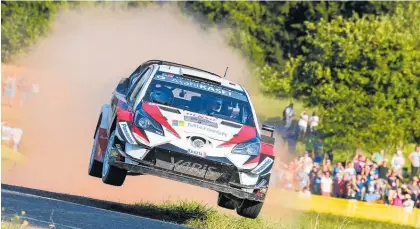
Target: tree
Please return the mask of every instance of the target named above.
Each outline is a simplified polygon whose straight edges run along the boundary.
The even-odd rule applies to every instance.
[[[47,34],[50,25],[59,7],[66,2],[57,2],[49,1],[37,2],[33,1],[29,2],[2,1],[1,4],[2,8],[1,13],[1,22],[2,24],[1,29],[2,33],[1,40],[1,56],[2,62],[7,61],[12,55],[20,53],[33,44],[41,37]]]
[[[378,16],[369,15],[360,17],[356,14],[348,20],[340,16],[328,22],[322,18],[318,23],[310,22],[305,22],[305,27],[308,31],[305,40],[306,44],[302,49],[303,54],[289,60],[284,71],[280,74],[275,75],[265,74],[262,79],[265,85],[266,92],[279,95],[286,94],[302,101],[308,106],[318,108],[322,120],[321,127],[324,134],[331,137],[332,144],[340,144],[350,149],[361,147],[368,149],[375,149],[386,146],[392,147],[401,142],[412,142],[420,137],[420,8],[417,3],[397,5],[395,14]]]

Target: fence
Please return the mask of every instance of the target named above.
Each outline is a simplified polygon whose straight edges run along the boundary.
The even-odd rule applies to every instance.
[[[405,212],[403,207],[399,207],[375,203],[369,203],[360,201],[313,195],[306,195],[299,193],[278,189],[270,188],[266,203],[270,209],[275,206],[279,206],[295,210],[304,211],[312,211],[322,213],[328,213],[341,216],[358,218],[406,225],[420,228],[420,211],[416,208],[412,209],[412,212]],[[268,212],[268,214],[274,216],[275,213]]]

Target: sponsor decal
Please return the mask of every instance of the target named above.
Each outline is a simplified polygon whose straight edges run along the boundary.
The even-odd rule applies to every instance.
[[[218,124],[214,122],[210,121],[209,120],[197,117],[189,116],[184,116],[184,120],[187,121],[195,123],[201,124],[212,127],[217,128],[218,128]]]
[[[197,82],[184,78],[176,76],[175,75],[171,77],[166,77],[161,73],[155,77],[155,79],[172,83],[186,86],[194,88],[201,90],[207,91],[222,95],[231,97],[242,100],[243,101],[248,101],[246,96],[242,93],[235,91],[231,90],[227,90],[221,87],[214,85],[209,84],[202,82]]]
[[[251,172],[255,174],[259,174],[263,172],[265,170],[273,163],[273,159],[269,158],[271,157],[266,157],[258,166],[254,168]]]
[[[184,160],[180,160],[176,161],[175,157],[171,157],[171,164],[173,168],[174,171],[183,173],[199,177],[203,177],[207,179],[216,180],[223,174],[219,172],[218,172],[216,167],[213,167],[206,164],[202,164],[197,162],[193,162]]]
[[[210,128],[206,126],[204,126],[194,123],[187,123],[187,126],[191,128],[201,129],[202,130],[216,134],[220,136],[227,137],[228,135],[228,134],[219,130]]]
[[[125,122],[119,122],[119,125],[125,137],[130,144],[135,144],[135,141],[130,131],[127,123]]]
[[[204,157],[202,158],[206,157],[206,153],[205,152],[189,149],[188,148],[187,152],[192,155],[193,155],[200,157]]]
[[[184,125],[184,121],[180,120],[172,120],[172,126],[176,126],[183,127]]]

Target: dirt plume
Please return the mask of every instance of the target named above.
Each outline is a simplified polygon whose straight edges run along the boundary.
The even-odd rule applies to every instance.
[[[222,34],[218,32],[204,31],[191,19],[184,16],[177,7],[169,6],[162,7],[153,5],[142,9],[128,10],[90,7],[77,10],[62,11],[57,17],[50,35],[39,43],[25,56],[18,61],[19,65],[28,70],[25,75],[33,81],[40,83],[40,94],[22,108],[20,124],[24,131],[22,150],[28,156],[28,162],[2,175],[2,182],[17,185],[114,201],[129,203],[140,201],[152,201],[156,202],[179,199],[196,200],[214,205],[216,203],[217,193],[201,188],[150,176],[128,177],[122,188],[105,185],[99,179],[88,176],[87,169],[93,138],[93,134],[101,105],[109,102],[112,91],[122,77],[127,77],[140,63],[149,59],[162,59],[199,67],[223,75],[226,67],[229,66],[227,77],[248,87],[256,84],[252,81],[247,63],[238,51],[229,47]]]
[[[225,67],[229,65],[228,78],[244,83],[249,75],[247,64],[237,52],[229,47],[221,34],[213,32],[205,32],[192,20],[184,16],[175,6],[150,6],[142,9],[128,10],[91,7],[61,12],[57,17],[50,35],[43,40],[18,62],[21,66],[34,71],[25,73],[32,79],[37,79],[40,85],[40,95],[30,104],[23,107],[21,125],[24,129],[23,149],[28,157],[28,163],[2,175],[3,182],[36,188],[82,195],[124,202],[130,202],[142,200],[157,201],[173,198],[186,198],[215,203],[217,193],[196,187],[149,176],[129,177],[123,187],[117,188],[102,184],[100,180],[87,176],[87,168],[92,142],[92,137],[101,104],[109,102],[111,92],[122,77],[128,76],[140,63],[149,59],[162,59],[199,67],[224,75]]]

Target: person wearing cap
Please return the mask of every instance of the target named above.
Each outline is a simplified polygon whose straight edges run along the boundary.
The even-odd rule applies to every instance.
[[[395,170],[396,171],[398,175],[402,176],[402,174],[403,168],[405,164],[405,160],[402,154],[402,152],[401,150],[397,150],[397,151],[393,156],[391,160],[391,168]]]

